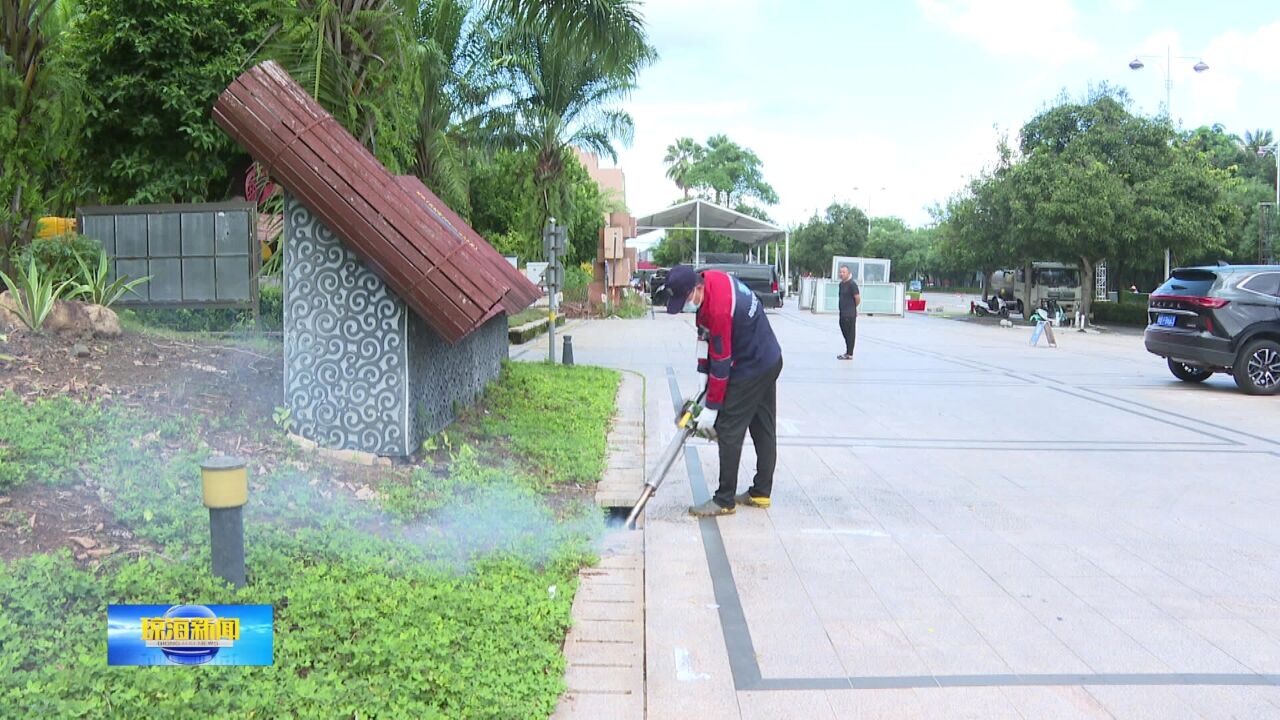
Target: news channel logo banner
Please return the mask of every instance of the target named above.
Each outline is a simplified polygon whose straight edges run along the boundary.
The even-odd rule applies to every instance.
[[[271,605],[108,605],[108,665],[273,665],[273,614]]]

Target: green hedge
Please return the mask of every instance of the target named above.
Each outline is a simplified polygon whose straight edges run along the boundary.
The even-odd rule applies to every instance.
[[[1092,306],[1092,321],[1103,326],[1108,324],[1140,327],[1144,327],[1148,324],[1147,305],[1135,303],[1094,302]]]

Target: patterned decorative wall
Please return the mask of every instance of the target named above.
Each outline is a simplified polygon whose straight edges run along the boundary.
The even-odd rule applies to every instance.
[[[401,456],[414,452],[424,438],[447,426],[454,418],[455,405],[468,406],[498,374],[501,360],[507,357],[507,318],[502,313],[451,347],[411,310],[307,208],[288,195],[286,201],[284,345],[285,363],[285,396],[297,433],[328,448],[361,450],[382,455]]]

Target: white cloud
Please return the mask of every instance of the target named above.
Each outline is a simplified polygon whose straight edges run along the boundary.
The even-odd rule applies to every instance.
[[[1167,58],[1170,54],[1171,104],[1174,118],[1186,127],[1225,121],[1234,132],[1242,132],[1243,128],[1232,127],[1232,120],[1242,112],[1252,118],[1251,125],[1267,125],[1277,121],[1274,111],[1261,118],[1257,113],[1264,107],[1276,108],[1273,99],[1280,94],[1280,21],[1250,31],[1229,31],[1214,38],[1202,48],[1187,47],[1179,33],[1167,31],[1148,36],[1136,49],[1136,54],[1157,56],[1143,61],[1148,64],[1141,72],[1151,72],[1148,83],[1131,83],[1136,98],[1150,98],[1139,104],[1149,112],[1155,112],[1158,104],[1163,102]],[[1202,73],[1196,73],[1191,67],[1201,59],[1210,67]]]
[[[1239,106],[1242,93],[1266,93],[1272,97],[1276,96],[1280,82],[1280,21],[1248,33],[1230,31],[1212,40],[1205,50],[1204,60],[1211,66],[1205,75],[1212,74],[1212,79],[1192,84],[1191,95],[1196,107],[1217,112],[1232,112]],[[1268,118],[1267,122],[1275,122],[1275,118]]]
[[[1006,57],[1030,58],[1052,65],[1061,65],[1092,55],[1096,50],[1095,44],[1082,36],[1077,28],[1079,17],[1070,0],[1037,0],[1033,3],[1022,0],[916,0],[921,11],[927,20],[979,45],[991,54]]]

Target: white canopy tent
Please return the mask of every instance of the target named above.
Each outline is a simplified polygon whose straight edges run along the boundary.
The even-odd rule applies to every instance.
[[[777,262],[777,243],[784,243],[784,277],[789,286],[789,231],[773,224],[701,199],[693,199],[636,219],[637,233],[683,229],[693,229],[695,233],[694,265],[701,264],[700,233],[703,228],[725,235],[752,248],[755,260],[768,263],[770,245],[775,246],[773,260]]]

